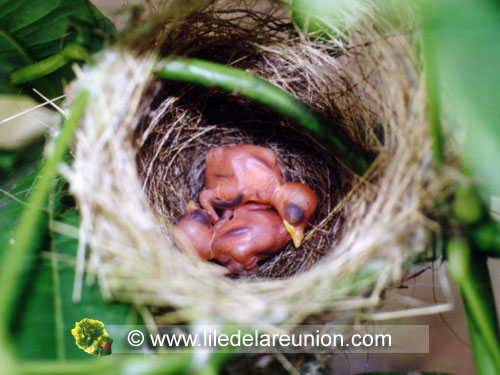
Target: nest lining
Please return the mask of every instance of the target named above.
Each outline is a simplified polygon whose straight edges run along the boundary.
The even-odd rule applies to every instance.
[[[199,193],[204,187],[205,156],[209,149],[219,146],[247,143],[265,146],[274,150],[287,169],[286,180],[306,183],[317,193],[320,204],[311,222],[311,228],[306,234],[305,244],[296,250],[291,242],[271,259],[264,262],[255,277],[288,277],[299,271],[309,269],[331,246],[341,228],[341,215],[333,215],[329,220],[325,220],[352,185],[353,178],[349,175],[342,178],[348,171],[340,166],[330,154],[297,128],[278,116],[248,101],[242,101],[235,97],[227,98],[227,94],[219,93],[209,90],[186,90],[180,86],[178,91],[171,93],[166,100],[170,105],[164,106],[161,123],[156,125],[138,154],[138,166],[145,191],[153,208],[165,219],[174,223],[182,215],[189,200],[198,201]],[[169,92],[167,85],[159,84],[161,92]],[[143,128],[139,126],[138,133],[148,128],[146,120]],[[178,98],[174,102],[171,97]]]
[[[207,58],[253,71],[292,93],[344,130],[363,148],[379,153],[368,175],[360,179],[288,120],[261,106],[233,94],[177,83],[166,83],[152,79],[155,54],[138,57],[127,51],[113,49],[103,52],[96,66],[82,71],[74,89],[85,87],[91,91],[92,101],[76,140],[73,165],[67,173],[82,213],[80,259],[88,241],[90,246],[89,271],[97,276],[105,296],[143,304],[174,307],[177,311],[157,321],[213,319],[220,322],[273,323],[298,323],[308,316],[336,309],[361,308],[378,304],[383,287],[400,278],[404,262],[424,249],[430,230],[429,221],[424,214],[434,202],[445,182],[433,173],[424,92],[413,54],[413,47],[404,34],[388,29],[368,12],[351,27],[347,45],[341,40],[333,40],[330,44],[316,43],[298,35],[290,36],[290,23],[272,13],[240,9],[218,8],[216,3],[188,17],[165,39],[164,52]],[[204,156],[211,147],[246,142],[272,147],[287,167],[290,180],[308,183],[319,196],[319,208],[306,235],[304,246],[297,251],[290,246],[262,265],[254,280],[236,280],[215,275],[210,263],[178,252],[168,234],[168,228],[182,213],[188,201],[196,197],[203,186]]]

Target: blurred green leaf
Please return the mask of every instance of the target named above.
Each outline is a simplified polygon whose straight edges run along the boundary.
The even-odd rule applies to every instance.
[[[0,222],[0,273],[9,265],[4,262],[5,252],[14,239],[14,234],[18,219],[25,207],[25,203],[32,189],[33,184],[38,174],[41,162],[41,159],[27,164],[16,173],[0,183]],[[23,268],[23,279],[27,279],[27,275],[32,271],[35,265],[31,258],[24,259]],[[37,312],[39,305],[50,307],[46,300],[34,299],[30,305],[23,307]],[[43,284],[39,284],[38,275],[31,278],[31,285],[37,285],[42,289],[51,287]],[[50,325],[48,326],[44,316],[40,318],[38,327],[47,327],[50,331]],[[47,344],[47,336],[40,338],[40,347],[55,347]]]
[[[19,171],[0,182],[0,260],[3,255],[3,251],[7,248],[8,243],[13,239],[14,231],[17,223],[17,219],[25,206],[22,202],[26,201],[34,181],[38,173],[39,169],[40,160],[36,160],[19,167]],[[0,262],[0,272],[2,265]]]
[[[414,374],[423,375],[450,375],[452,374],[441,372],[434,372],[430,371],[430,372],[426,371],[422,372],[416,371],[377,371],[373,372],[370,372],[358,373],[354,375],[410,375]]]
[[[115,31],[113,24],[105,17],[87,0],[0,0],[0,65],[0,92],[8,92],[12,93],[24,91],[31,95],[30,87],[25,86],[17,88],[10,85],[7,79],[9,73],[59,53],[65,45],[74,42],[85,44],[86,48],[93,52],[99,50],[102,46],[105,34],[113,35]],[[62,92],[63,84],[73,78],[71,66],[67,65],[48,76],[32,82],[32,86],[36,88],[46,95],[54,97]]]
[[[500,350],[498,321],[491,281],[487,264],[487,257],[470,248],[469,243],[462,239],[452,239],[447,242],[446,256],[450,273],[461,290],[465,306],[471,334],[476,336],[471,340],[481,348],[474,348],[474,352],[477,372],[482,368],[491,366],[495,369],[494,373],[500,373]],[[486,347],[486,351],[479,350]]]
[[[16,157],[15,153],[10,152],[6,152],[0,151],[0,176],[4,171],[8,171],[12,169],[15,163]]]
[[[4,190],[9,191],[12,187],[12,185],[22,183],[22,181],[16,181],[19,177],[22,180],[24,173],[29,173],[28,170],[33,167],[33,162],[41,160],[42,156],[44,140],[42,139],[36,139],[15,150],[0,150],[0,188]],[[3,201],[5,205],[7,201],[2,200],[6,197],[0,193],[0,209]],[[2,214],[0,211],[0,217]]]
[[[461,223],[470,224],[478,223],[484,215],[484,209],[482,200],[474,186],[459,185],[456,189],[452,207],[454,215]]]
[[[87,375],[91,374],[100,375],[134,375],[138,374],[143,375],[208,375],[221,373],[215,369],[211,369],[207,372],[206,367],[196,368],[193,364],[193,354],[181,351],[176,351],[168,354],[143,356],[134,356],[114,355],[104,358],[93,358],[85,360],[65,361],[30,361],[17,363],[16,375]]]
[[[17,320],[13,324],[13,344],[17,355],[21,358],[56,358],[57,349],[55,331],[55,315],[53,299],[53,283],[52,285],[50,262],[44,261],[38,264],[30,273],[30,282],[22,299],[22,303],[17,316]]]
[[[478,250],[485,253],[489,256],[500,257],[500,223],[493,220],[489,220],[481,225],[472,229],[470,232],[470,237],[473,242]]]
[[[500,191],[500,129],[499,125],[500,113],[500,63],[500,2],[491,0],[468,1],[464,0],[443,0],[438,2],[421,0],[424,54],[425,58],[429,96],[429,105],[434,133],[438,133],[436,124],[445,117],[451,128],[445,129],[455,137],[460,148],[455,151],[462,159],[466,171],[473,177],[485,201],[489,200],[489,195],[497,195]],[[467,314],[477,373],[490,373],[493,368],[495,373],[500,372],[500,352],[498,324],[493,294],[485,257],[475,247],[472,256],[468,244],[463,241],[449,241],[447,252],[450,270],[462,291]],[[453,205],[457,217],[474,222],[482,215],[470,205],[472,200],[465,197],[468,204]],[[481,231],[481,236],[471,236],[479,248],[490,248],[496,236],[491,226]],[[434,142],[439,141],[439,137],[434,137]]]
[[[291,6],[293,20],[302,31],[310,36],[315,37],[323,38],[327,40],[333,35],[338,36],[345,32],[345,15],[347,10],[352,9],[352,0],[293,0]]]
[[[463,148],[457,152],[463,156],[466,166],[478,184],[484,196],[500,193],[500,90],[500,42],[500,2],[491,0],[468,1],[464,0],[443,0],[438,2],[427,0],[421,0],[424,40],[424,51],[426,55],[427,69],[434,72],[433,76],[439,81],[434,83],[440,88],[444,115],[451,123],[450,131],[462,142]]]
[[[52,251],[41,255],[36,268],[31,275],[29,286],[18,307],[17,317],[14,323],[13,337],[17,355],[23,359],[45,359],[56,358],[60,359],[89,358],[89,355],[77,347],[71,332],[77,322],[84,318],[91,318],[100,320],[106,325],[112,324],[117,325],[136,324],[130,305],[121,303],[111,303],[103,300],[96,282],[90,286],[84,285],[81,302],[72,303],[72,292],[74,277],[74,260],[78,243],[77,239],[53,232],[52,241]],[[77,209],[73,208],[64,212],[60,222],[77,228],[79,221]]]
[[[496,374],[496,366],[493,357],[489,355],[489,351],[487,343],[485,341],[484,337],[480,331],[474,318],[473,314],[467,304],[465,304],[465,309],[469,330],[470,341],[472,345],[472,349],[475,360],[475,366],[477,374]]]
[[[76,255],[77,239],[57,233],[51,233],[45,229],[34,236],[35,246],[45,252],[27,253],[22,264],[22,277],[23,283],[19,286],[23,291],[15,307],[15,318],[10,328],[13,346],[18,357],[24,359],[75,358],[89,358],[88,354],[78,348],[70,331],[78,321],[85,317],[96,318],[107,324],[135,324],[135,321],[128,321],[131,311],[130,305],[124,304],[109,303],[102,300],[97,284],[83,286],[82,301],[76,304],[71,301],[74,275],[74,267],[73,260]],[[15,163],[17,169],[11,171],[7,178],[0,182],[0,260],[0,272],[11,266],[5,262],[5,250],[10,247],[19,220],[35,182],[39,177],[41,146],[37,144],[16,154],[19,159]],[[64,188],[64,181],[59,180],[56,189],[52,194],[51,204],[43,209],[43,215],[59,222],[77,229],[79,225],[79,217],[73,202]]]
[[[59,136],[54,143],[52,152],[47,154],[41,164],[42,172],[37,175],[24,207],[17,221],[13,236],[8,241],[4,249],[1,260],[0,285],[2,285],[2,292],[0,296],[0,344],[6,348],[8,328],[18,295],[26,281],[22,276],[24,271],[23,267],[26,262],[36,258],[36,251],[41,247],[42,243],[39,239],[44,237],[47,211],[48,196],[55,186],[58,166],[65,156],[75,130],[78,126],[88,100],[88,91],[82,90],[77,95],[73,102],[69,117],[63,122]],[[14,197],[11,194],[4,192],[10,198]]]

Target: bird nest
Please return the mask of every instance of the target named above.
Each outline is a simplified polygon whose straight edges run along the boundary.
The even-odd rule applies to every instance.
[[[153,51],[134,53],[122,45],[102,52],[93,65],[84,67],[71,89],[87,88],[92,96],[75,140],[72,167],[66,171],[81,212],[80,242],[76,292],[82,281],[86,247],[91,250],[86,263],[88,273],[97,277],[104,296],[143,305],[174,308],[156,319],[160,322],[210,320],[228,322],[291,324],[330,311],[357,309],[378,304],[383,288],[402,277],[406,262],[424,250],[433,227],[426,214],[431,212],[444,182],[432,169],[432,155],[422,78],[415,59],[412,31],[393,26],[372,8],[359,9],[355,19],[346,14],[345,33],[313,40],[295,29],[284,11],[274,3],[258,2],[254,10],[236,2],[221,6],[216,2],[193,12],[170,26]],[[304,243],[296,250],[292,244],[261,264],[257,273],[250,277],[220,276],[213,264],[177,250],[171,238],[171,229],[191,199],[196,200],[204,185],[204,157],[212,147],[248,143],[271,147],[286,167],[288,180],[306,183],[318,194],[318,208],[305,233]],[[298,125],[265,106],[237,94],[185,83],[158,80],[153,74],[157,53],[202,58],[247,70],[266,79],[300,99],[367,152],[377,156],[365,176],[356,175],[336,158],[329,148],[317,142]]]

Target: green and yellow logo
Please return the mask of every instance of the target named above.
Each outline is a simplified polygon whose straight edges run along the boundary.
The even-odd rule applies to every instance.
[[[108,334],[103,323],[100,321],[92,319],[84,318],[80,322],[76,322],[75,327],[71,331],[71,332],[75,339],[77,346],[81,349],[92,355],[98,356],[111,355],[111,348],[113,340]]]

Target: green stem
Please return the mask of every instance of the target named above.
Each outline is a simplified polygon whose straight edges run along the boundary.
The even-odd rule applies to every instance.
[[[63,322],[64,322],[61,296],[59,272],[59,262],[56,257],[52,256],[50,262],[51,260],[52,279],[54,291],[54,315],[56,343],[56,348],[57,358],[61,359],[65,358],[64,337]],[[49,223],[54,222],[55,202],[55,195],[53,190],[49,198]],[[51,253],[57,254],[53,232],[50,230],[51,238]]]
[[[36,63],[19,69],[13,72],[9,76],[9,80],[13,85],[17,85],[32,81],[47,75],[62,67],[71,61],[76,60],[86,61],[89,57],[88,51],[82,46],[75,43],[72,43],[65,46],[61,52]]]
[[[470,281],[463,283],[462,288],[463,299],[466,304],[468,313],[475,324],[477,330],[481,336],[482,341],[487,348],[486,352],[481,352],[478,358],[476,356],[476,368],[481,366],[480,362],[488,361],[495,369],[494,373],[500,374],[500,348],[498,330],[498,324],[495,305],[495,301],[491,286],[491,281],[487,265],[487,258],[476,254],[472,263],[474,269],[471,275]],[[479,354],[479,349],[475,348],[474,352]],[[478,368],[477,374],[481,374]]]
[[[439,85],[439,79],[436,65],[433,62],[430,55],[433,52],[425,44],[429,45],[430,36],[428,34],[427,27],[423,27],[424,37],[424,66],[426,67],[425,76],[427,96],[427,102],[431,137],[433,142],[433,148],[434,164],[437,166],[442,164],[444,160],[444,147],[443,149],[444,140],[443,136],[440,116],[441,108],[441,103]]]
[[[21,282],[23,263],[32,258],[32,253],[37,245],[36,240],[38,231],[42,223],[42,212],[36,207],[44,207],[55,176],[57,172],[57,167],[67,150],[75,131],[79,124],[89,96],[88,92],[82,90],[77,96],[72,106],[69,118],[63,123],[60,136],[55,143],[53,152],[44,160],[42,170],[34,185],[33,190],[28,199],[26,207],[22,213],[14,233],[13,241],[7,249],[2,262],[4,266],[0,275],[0,283],[2,290],[0,294],[0,339],[6,342],[8,338],[10,315],[15,302],[16,292]]]
[[[14,36],[2,29],[0,29],[0,39],[6,40],[18,53],[21,56],[25,63],[30,65],[34,64],[33,58],[29,54],[15,38]],[[42,79],[39,83],[43,89],[42,91],[49,96],[57,96],[54,92],[53,86],[48,80]]]
[[[495,369],[496,369],[495,361],[493,359],[488,353],[488,347],[477,325],[467,304],[465,302],[465,308],[468,325],[469,329],[469,333],[471,345],[475,362],[476,374],[493,374],[497,373]]]
[[[479,357],[476,357],[476,368],[482,367],[480,362],[486,361],[492,365],[495,369],[494,373],[500,374],[500,350],[498,321],[494,296],[492,289],[491,282],[487,265],[487,257],[476,251],[471,254],[471,250],[467,242],[463,240],[451,239],[447,245],[447,257],[450,273],[461,289],[468,316],[469,326],[471,331],[480,335],[480,340],[476,336],[474,340],[483,344],[487,350],[481,353]],[[474,354],[479,353],[479,349],[475,347]],[[471,327],[470,322],[473,323]]]
[[[334,129],[331,124],[326,124],[303,103],[287,92],[275,85],[246,71],[216,63],[197,59],[175,57],[161,60],[155,72],[159,77],[164,79],[195,83],[212,88],[219,88],[227,91],[234,92],[255,100],[276,110],[294,120],[321,140],[327,141],[335,147],[335,151],[340,160],[357,173],[362,174],[366,171],[370,163],[361,153],[355,153],[359,148],[338,130]]]

